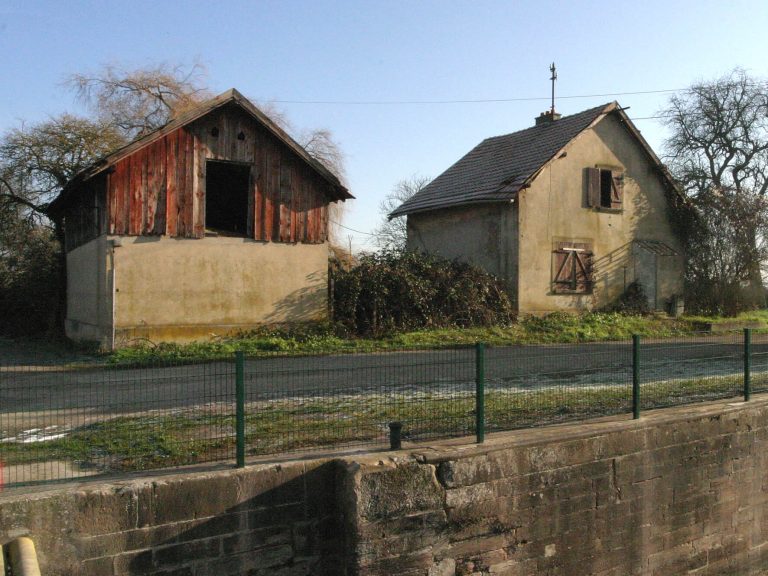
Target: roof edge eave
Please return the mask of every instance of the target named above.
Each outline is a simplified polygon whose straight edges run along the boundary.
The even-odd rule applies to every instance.
[[[387,215],[388,220],[391,220],[397,217],[419,213],[430,212],[441,210],[461,207],[471,205],[487,204],[512,203],[515,199],[515,195],[509,198],[491,199],[483,199],[464,201],[453,203],[422,207],[420,208],[401,210],[399,208]]]

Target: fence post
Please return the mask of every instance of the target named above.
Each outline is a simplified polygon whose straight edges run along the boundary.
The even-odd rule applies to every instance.
[[[744,328],[744,389],[743,393],[745,402],[750,400],[751,396],[751,328]]]
[[[240,351],[235,352],[236,364],[236,465],[239,469],[245,466],[245,396],[244,373],[244,353]]]
[[[639,419],[640,415],[640,382],[639,378],[640,364],[640,335],[632,335],[632,407],[633,419]]]
[[[476,439],[477,443],[483,443],[485,434],[485,415],[484,404],[485,396],[484,391],[485,353],[485,347],[484,343],[476,343],[476,393],[475,397],[476,403]]]

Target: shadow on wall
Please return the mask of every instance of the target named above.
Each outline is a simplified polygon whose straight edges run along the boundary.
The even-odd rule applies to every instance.
[[[608,303],[618,298],[633,280],[632,258],[632,242],[623,245],[609,253],[596,258],[593,263],[594,288],[600,299]]]
[[[336,504],[336,483],[338,463],[328,462],[309,469],[303,466],[283,467],[279,465],[208,478],[201,482],[154,482],[144,510],[139,503],[139,527],[153,540],[143,544],[140,552],[114,557],[115,569],[122,558],[129,557],[127,573],[134,575],[163,574],[215,574],[219,576],[250,574],[254,576],[308,574],[319,576],[345,574],[346,570],[343,565],[344,533]]]
[[[304,287],[290,293],[275,304],[272,311],[265,318],[265,323],[302,322],[327,319],[328,315],[328,280],[326,274],[315,272],[305,277]]]

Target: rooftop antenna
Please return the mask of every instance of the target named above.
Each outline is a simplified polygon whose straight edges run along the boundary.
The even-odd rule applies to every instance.
[[[552,117],[554,118],[555,110],[555,84],[557,77],[556,67],[553,61],[549,68],[552,74],[550,79],[552,83],[551,94],[551,108],[550,112]]]

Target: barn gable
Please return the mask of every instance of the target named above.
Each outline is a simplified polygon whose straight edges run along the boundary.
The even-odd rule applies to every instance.
[[[235,90],[230,90],[167,125],[105,158],[74,178],[51,206],[51,212],[63,215],[68,251],[102,234],[141,236],[162,235],[179,238],[198,238],[221,232],[268,242],[323,243],[327,237],[327,203],[352,197],[336,176],[309,154]],[[207,188],[229,191],[233,184],[241,190],[214,198],[207,194]],[[240,213],[231,217],[229,229],[221,230],[228,218],[219,216],[234,211]],[[217,221],[210,227],[211,216]]]

